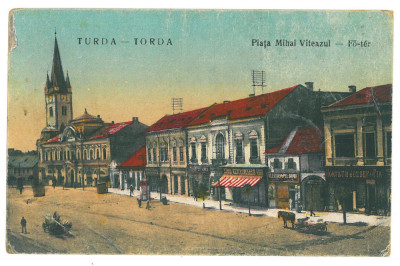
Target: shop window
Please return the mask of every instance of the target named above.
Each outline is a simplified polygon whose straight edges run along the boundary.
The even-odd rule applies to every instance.
[[[373,133],[368,133],[364,134],[364,156],[367,158],[372,158],[376,157],[376,149],[375,138],[375,134]]]
[[[335,135],[335,151],[336,157],[344,157],[353,158],[355,157],[354,144],[354,134],[342,134],[340,135]]]
[[[216,158],[219,159],[225,158],[224,151],[224,138],[222,134],[220,132],[216,137]]]
[[[392,150],[392,132],[387,132],[386,135],[386,153],[388,158],[391,158]]]
[[[173,147],[173,161],[176,162],[177,162],[177,148],[175,147]]]
[[[183,162],[184,160],[184,152],[183,147],[179,147],[180,158],[180,162]]]

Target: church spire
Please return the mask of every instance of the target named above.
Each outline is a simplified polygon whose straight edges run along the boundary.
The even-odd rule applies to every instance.
[[[69,77],[68,72],[68,71],[67,69],[66,82],[65,86],[67,90],[71,88]]]
[[[51,89],[51,82],[50,81],[48,72],[47,71],[47,75],[45,88],[47,91],[50,87]]]
[[[65,89],[65,81],[61,62],[61,58],[60,55],[57,41],[56,32],[55,33],[55,43],[54,48],[53,61],[51,75],[51,81],[53,86],[58,87],[59,91],[64,91]]]

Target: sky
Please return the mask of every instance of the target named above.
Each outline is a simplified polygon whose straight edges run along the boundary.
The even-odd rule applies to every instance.
[[[266,93],[309,81],[314,82],[314,88],[326,91],[348,91],[347,85],[356,85],[358,89],[370,86],[392,83],[393,45],[393,19],[391,13],[372,11],[357,12],[335,11],[241,11],[139,10],[18,10],[13,13],[17,44],[9,56],[8,93],[8,147],[26,151],[36,149],[35,143],[46,124],[44,90],[47,72],[51,71],[55,28],[64,71],[64,75],[68,71],[72,87],[74,118],[84,113],[85,107],[92,116],[99,114],[105,122],[125,122],[136,116],[144,123],[150,125],[166,114],[172,114],[171,97],[182,97],[184,111],[206,106],[218,102],[246,97],[252,92],[251,70],[264,70],[266,75]],[[156,38],[171,39],[172,45],[135,45],[135,38]],[[331,41],[331,47],[301,47],[299,40]],[[275,46],[276,39],[297,40],[297,47],[285,47]],[[370,47],[348,47],[348,40],[370,41]],[[252,39],[271,40],[271,47],[252,46]],[[107,38],[108,45],[93,45],[93,38]],[[79,44],[78,38],[91,38],[91,45]],[[113,37],[117,45],[110,45]]]

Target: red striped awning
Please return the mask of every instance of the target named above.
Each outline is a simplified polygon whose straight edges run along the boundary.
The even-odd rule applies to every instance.
[[[223,175],[220,180],[214,183],[213,185],[217,187],[217,186],[232,187],[242,187],[246,185],[246,184],[250,184],[252,187],[258,183],[262,178],[263,177],[256,176],[258,177],[250,176],[252,177],[244,176],[229,176]]]

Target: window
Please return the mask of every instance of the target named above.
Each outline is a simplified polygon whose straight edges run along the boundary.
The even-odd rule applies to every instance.
[[[83,155],[83,160],[87,160],[87,150],[84,150]]]
[[[346,157],[353,158],[355,157],[354,146],[354,134],[342,134],[340,135],[335,135],[335,151],[336,157]]]
[[[106,148],[103,148],[103,160],[106,160],[107,159],[107,155]]]
[[[177,162],[177,148],[175,147],[173,147],[173,161],[176,162]]]
[[[296,166],[293,158],[289,158],[288,161],[288,169],[296,169]]]
[[[236,140],[236,155],[237,159],[240,158],[244,157],[243,156],[243,141],[241,140]]]
[[[64,151],[60,151],[60,160],[64,160],[64,155],[63,157]]]
[[[154,162],[157,161],[156,150],[156,148],[153,148],[153,160]]]
[[[282,169],[282,165],[279,159],[275,158],[273,162],[273,165],[274,169]]]
[[[49,113],[50,117],[53,117],[53,107],[49,107]]]
[[[65,116],[67,115],[67,107],[66,106],[62,106],[62,115]]]
[[[376,157],[376,151],[375,138],[375,134],[373,133],[365,133],[364,136],[364,148],[365,146],[364,152],[364,156],[367,158],[372,158]]]
[[[90,152],[90,160],[93,160],[93,150],[90,150],[89,154]]]
[[[195,160],[197,159],[196,152],[196,143],[191,143],[191,160]]]
[[[224,138],[222,134],[220,132],[216,137],[216,157],[217,159],[221,159],[225,157],[224,152]]]
[[[387,132],[386,135],[386,151],[387,151],[386,153],[388,158],[391,158],[392,148],[392,142],[391,144],[392,138],[392,132]]]
[[[100,154],[98,149],[96,149],[96,159],[100,160],[98,159],[100,159]]]
[[[250,154],[251,158],[258,158],[258,150],[257,139],[250,139]]]
[[[180,158],[180,162],[183,162],[184,160],[184,152],[183,147],[179,147]]]
[[[206,143],[202,142],[201,145],[201,160],[203,161],[207,159],[207,154]]]
[[[151,152],[151,148],[148,148],[148,161],[151,162],[152,161],[152,157],[151,154],[152,156]]]
[[[168,161],[168,148],[166,147],[161,147],[160,150],[160,161],[164,162]]]

